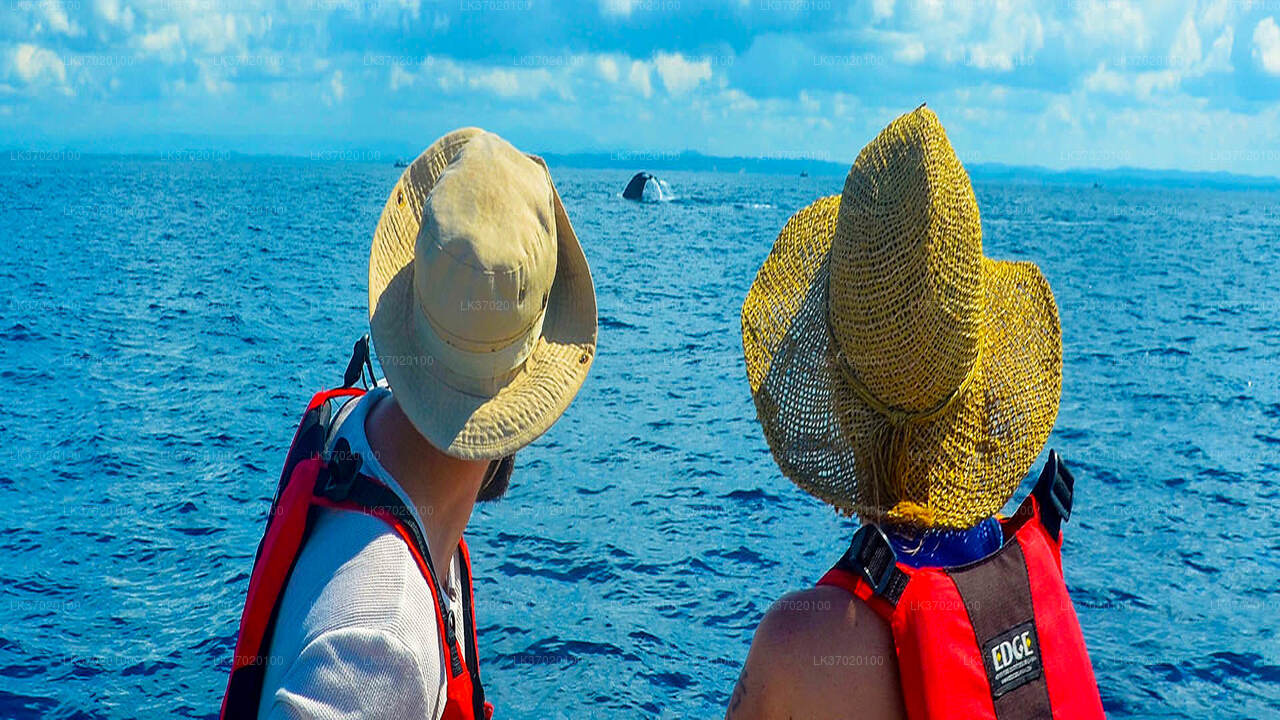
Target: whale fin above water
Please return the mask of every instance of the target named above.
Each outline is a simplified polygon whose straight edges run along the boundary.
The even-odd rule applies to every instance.
[[[635,174],[629,182],[623,192],[623,197],[627,199],[639,201],[643,199],[644,190],[646,183],[655,177],[651,174],[643,171]]]

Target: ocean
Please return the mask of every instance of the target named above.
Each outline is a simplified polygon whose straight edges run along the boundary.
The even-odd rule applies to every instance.
[[[218,711],[252,560],[283,455],[303,406],[314,391],[339,383],[352,342],[366,329],[366,265],[371,232],[398,171],[386,164],[185,157],[0,161],[0,233],[7,256],[0,272],[0,542],[0,718],[212,718]],[[741,353],[739,309],[755,273],[789,214],[820,196],[840,193],[843,178],[668,172],[668,202],[637,204],[619,197],[631,172],[552,169],[593,269],[600,312],[599,353],[590,377],[561,423],[520,455],[508,498],[479,508],[469,526],[483,673],[499,718],[720,718],[759,618],[782,593],[812,584],[843,552],[855,526],[780,477],[755,420]],[[988,256],[1036,261],[1048,277],[1060,307],[1065,363],[1061,409],[1052,441],[1078,477],[1075,511],[1066,529],[1065,570],[1110,718],[1263,718],[1280,711],[1280,192],[1250,190],[1064,185],[1007,181],[976,183]]]

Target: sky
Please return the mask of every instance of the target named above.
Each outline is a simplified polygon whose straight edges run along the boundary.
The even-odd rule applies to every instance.
[[[0,10],[0,149],[94,152],[163,152],[197,150],[352,158],[412,155],[449,129],[474,124],[497,132],[525,150],[544,152],[616,152],[639,158],[692,150],[712,155],[791,157],[846,163],[889,121],[925,102],[938,113],[962,161],[1064,168],[1136,167],[1280,175],[1280,0],[706,0],[3,0]]]

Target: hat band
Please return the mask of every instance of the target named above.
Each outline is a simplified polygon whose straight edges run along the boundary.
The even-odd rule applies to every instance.
[[[460,348],[452,344],[438,332],[429,318],[421,310],[413,313],[416,336],[421,338],[428,354],[430,363],[440,365],[457,389],[479,395],[491,395],[504,386],[523,365],[532,353],[541,337],[546,314],[545,310],[539,313],[529,328],[520,336],[508,345],[489,351],[476,352]]]
[[[961,383],[955,388],[940,402],[933,407],[918,411],[907,410],[890,406],[879,399],[865,384],[853,368],[846,362],[843,351],[835,353],[835,362],[848,385],[861,400],[896,427],[912,424],[920,424],[936,418],[946,412],[967,390],[972,384],[976,371],[980,354],[976,355]],[[829,295],[824,322],[829,338],[829,347],[841,348],[832,328],[830,320]]]
[[[877,398],[863,382],[853,369],[845,361],[839,353],[836,361],[846,382],[864,403],[883,416],[894,426],[923,423],[936,418],[944,413],[955,403],[956,399],[964,394],[972,383],[978,362],[976,358],[962,382],[939,403],[933,407],[918,411],[911,411],[889,406]]]

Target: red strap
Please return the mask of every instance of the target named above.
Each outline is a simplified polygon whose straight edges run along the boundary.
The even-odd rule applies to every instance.
[[[262,643],[271,613],[287,579],[296,553],[273,552],[268,551],[263,554],[264,567],[253,572],[240,624],[240,634],[232,669],[258,662]],[[275,510],[276,516],[272,521],[263,542],[265,548],[296,548],[301,545],[315,478],[324,464],[318,457],[300,462],[295,468]]]
[[[337,388],[317,393],[313,396],[307,407],[308,411],[313,409],[333,399],[340,397],[352,397],[364,395],[367,392],[361,388]]]
[[[324,463],[318,458],[311,458],[297,463],[273,511],[273,515],[261,544],[260,567],[255,565],[242,614],[233,662],[222,704],[220,718],[246,713],[251,707],[256,711],[257,695],[260,691],[261,673],[265,659],[262,651],[268,626],[306,531],[311,500],[316,478]]]
[[[894,612],[894,607],[876,594],[873,587],[860,575],[838,568],[833,568],[823,575],[817,584],[842,588],[860,599],[885,621],[890,622]],[[900,564],[898,569],[905,569]]]

